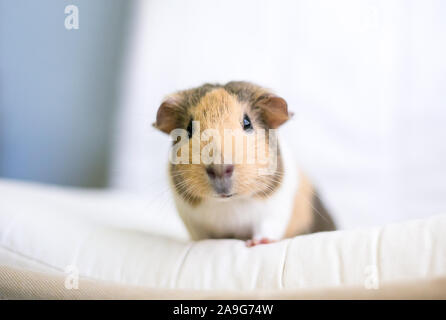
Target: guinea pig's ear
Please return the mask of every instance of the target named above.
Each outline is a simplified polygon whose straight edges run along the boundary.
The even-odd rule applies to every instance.
[[[256,106],[261,109],[262,114],[265,121],[270,128],[275,129],[291,118],[294,115],[288,111],[287,102],[283,98],[273,95],[267,95],[259,98],[257,102],[256,101]]]
[[[175,96],[168,96],[162,103],[159,108],[157,112],[156,121],[153,126],[163,132],[170,134],[170,132],[178,127],[178,120],[181,116],[181,108],[179,104],[179,97]]]

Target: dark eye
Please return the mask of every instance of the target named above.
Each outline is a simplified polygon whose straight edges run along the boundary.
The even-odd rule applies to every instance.
[[[192,132],[193,134],[192,129],[192,121],[191,119],[188,125],[186,130],[187,130],[189,138],[193,137],[192,136]]]
[[[248,131],[252,130],[253,128],[250,118],[245,113],[243,120],[243,130]]]

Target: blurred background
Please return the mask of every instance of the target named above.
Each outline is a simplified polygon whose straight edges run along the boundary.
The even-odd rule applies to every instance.
[[[296,117],[282,128],[281,135],[292,146],[299,164],[313,180],[341,228],[382,224],[446,212],[446,19],[446,2],[441,0],[335,0],[247,0],[243,1],[167,0],[69,0],[0,0],[0,177],[79,187],[112,188],[140,194],[147,198],[161,189],[167,189],[166,176],[168,137],[150,127],[162,98],[173,91],[200,85],[205,82],[251,81],[270,88],[286,99]],[[65,30],[66,5],[76,5],[79,9],[79,29]]]
[[[59,184],[92,187],[105,186],[108,180],[109,155],[119,92],[119,78],[121,73],[130,16],[131,2],[119,0],[68,1],[52,0],[35,1],[25,0],[0,0],[0,176]],[[71,3],[79,7],[79,30],[66,30],[65,25],[65,7]]]

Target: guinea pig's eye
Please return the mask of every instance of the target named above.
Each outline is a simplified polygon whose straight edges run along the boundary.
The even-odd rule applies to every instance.
[[[250,118],[245,113],[243,120],[243,130],[247,131],[251,131],[253,128]]]
[[[187,130],[189,138],[193,137],[192,136],[192,121],[191,119],[187,127]]]

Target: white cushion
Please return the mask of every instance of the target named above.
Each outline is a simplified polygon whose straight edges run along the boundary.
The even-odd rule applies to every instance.
[[[440,277],[446,277],[446,214],[382,227],[313,234],[247,249],[243,242],[236,240],[211,240],[196,242],[188,241],[186,233],[171,204],[164,204],[156,199],[150,202],[139,197],[108,191],[80,190],[29,184],[0,179],[0,265],[27,268],[35,271],[62,272],[70,266],[76,268],[81,276],[92,279],[155,288],[232,290],[298,288],[324,288],[342,285],[351,286],[383,285],[390,282]]]

